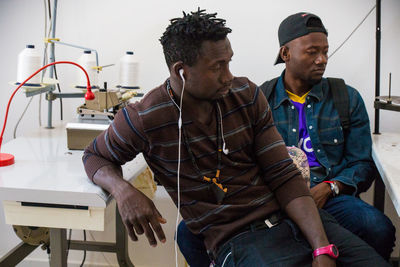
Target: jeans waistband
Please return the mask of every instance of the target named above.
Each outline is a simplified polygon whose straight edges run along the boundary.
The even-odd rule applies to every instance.
[[[215,261],[218,257],[219,253],[223,251],[225,246],[232,240],[242,234],[249,231],[253,232],[267,228],[271,228],[279,224],[283,219],[287,217],[282,211],[278,211],[269,215],[265,220],[261,219],[256,220],[250,223],[249,224],[238,231],[224,243],[218,248],[216,253],[209,251],[208,252],[210,258]]]

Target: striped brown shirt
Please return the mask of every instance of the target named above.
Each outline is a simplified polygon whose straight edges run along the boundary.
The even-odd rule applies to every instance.
[[[292,199],[311,194],[299,172],[288,155],[285,145],[275,126],[267,101],[257,86],[244,77],[234,79],[232,88],[227,95],[217,101],[222,113],[223,135],[229,151],[228,155],[222,154],[221,169],[219,182],[228,189],[222,202],[218,204],[209,183],[202,176],[214,177],[217,169],[217,107],[210,111],[211,121],[210,125],[202,124],[183,110],[183,131],[187,142],[181,142],[181,153],[180,187],[181,195],[181,213],[189,229],[196,234],[203,233],[207,249],[214,251],[226,240],[254,220],[266,218],[269,214],[286,206]],[[179,113],[167,92],[166,83],[151,91],[139,102],[130,105],[118,112],[110,127],[96,138],[85,151],[83,158],[86,171],[91,180],[96,171],[103,166],[111,164],[121,165],[133,159],[138,153],[142,153],[156,177],[164,186],[176,205],[177,202],[178,127]],[[192,153],[192,158],[188,150],[188,146]]]

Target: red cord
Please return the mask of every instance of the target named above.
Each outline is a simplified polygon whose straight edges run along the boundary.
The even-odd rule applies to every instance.
[[[86,76],[87,80],[87,91],[85,95],[85,99],[90,100],[94,99],[94,95],[91,89],[89,77],[86,71],[83,67],[76,63],[69,61],[56,61],[58,62],[53,62],[46,65],[42,67],[34,73],[19,85],[14,91],[9,99],[6,111],[5,118],[2,130],[0,137],[0,150],[6,125],[8,116],[9,108],[12,100],[17,91],[27,82],[33,77],[41,71],[46,68],[53,65],[58,64],[71,64],[76,66],[83,70]]]

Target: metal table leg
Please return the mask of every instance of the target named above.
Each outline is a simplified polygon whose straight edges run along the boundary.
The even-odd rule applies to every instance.
[[[77,250],[82,250],[104,252],[116,252],[119,266],[124,267],[134,267],[134,266],[129,257],[128,244],[129,239],[127,235],[125,227],[123,223],[117,207],[116,208],[116,226],[115,230],[116,238],[116,243],[99,242],[87,241],[79,241],[71,240],[70,249]],[[50,228],[50,248],[51,252],[50,261],[50,267],[67,267],[67,246],[66,229],[62,229]]]
[[[34,245],[30,245],[23,242],[22,242],[19,244],[7,253],[7,254],[0,258],[0,267],[4,267],[15,266],[19,263],[34,250],[39,246]]]
[[[373,201],[374,207],[375,207],[382,212],[384,212],[385,196],[385,186],[383,182],[381,177],[379,176],[380,177],[376,177],[375,181],[374,192],[374,197]]]
[[[51,250],[50,259],[50,266],[53,267],[67,267],[67,248],[66,229],[50,228],[50,252]]]
[[[121,217],[119,213],[118,207],[116,205],[116,229],[115,227],[116,235],[116,250],[119,266],[124,267],[134,267],[134,266],[129,257],[128,244],[128,242],[129,238],[128,238],[125,226],[122,221]]]

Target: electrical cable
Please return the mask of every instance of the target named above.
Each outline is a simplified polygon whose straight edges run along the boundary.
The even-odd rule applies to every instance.
[[[48,4],[48,9],[49,19],[51,19],[51,7],[50,0],[47,0]]]
[[[71,239],[72,235],[72,229],[69,229],[69,234],[67,246],[67,251],[66,252],[67,256],[68,256],[70,248]]]
[[[69,229],[69,234],[67,246],[67,256],[68,256],[70,248],[71,239],[72,235],[72,229]],[[112,266],[112,265],[106,257],[104,253],[105,252],[101,252],[101,254],[103,257],[106,263],[110,266]],[[90,231],[88,231],[89,236],[90,236],[93,241],[97,242],[97,241]],[[84,258],[81,264],[82,267],[85,261],[86,255],[85,257],[86,251],[84,251]],[[86,233],[84,229],[84,241],[86,241]]]
[[[86,250],[84,250],[84,254],[82,262],[80,266],[81,267],[83,267],[84,264],[86,259]],[[86,230],[83,230],[84,237],[84,241],[86,241]]]
[[[29,101],[20,117],[17,122],[14,128],[13,135],[14,140],[16,137],[17,127],[18,129],[19,124],[24,116],[34,97],[32,96]]]
[[[49,0],[44,0],[44,8],[45,20],[44,25],[45,23],[44,30],[44,36],[47,37],[47,3],[49,3]],[[39,127],[43,126],[42,125],[41,120],[41,105],[42,93],[40,93],[39,98],[39,103],[38,108],[39,106],[38,115],[38,119]],[[44,66],[47,62],[47,42],[44,47],[43,56],[43,61],[42,66]],[[43,78],[45,74],[45,71],[43,71],[41,77],[41,83],[43,82]],[[16,128],[15,127],[14,132],[16,132]]]
[[[25,114],[33,99],[33,96],[32,96],[26,106],[23,112],[19,118],[17,122],[14,127],[13,133],[13,137],[15,140],[16,136],[17,129],[21,121]],[[44,12],[45,16],[44,23],[44,34],[46,38],[47,32],[47,4],[49,0],[44,0]],[[46,43],[44,48],[43,57],[43,61],[42,66],[46,65],[47,63],[47,46],[48,44]],[[40,93],[39,108],[39,125],[41,128],[41,118],[40,114],[41,110],[41,95]],[[46,70],[46,69],[42,72],[41,79],[41,83],[43,82],[43,78],[45,74]]]
[[[105,252],[101,252],[101,254],[108,265],[108,266],[112,266],[113,264],[112,265],[106,257],[104,253]],[[89,236],[90,236],[93,241],[97,242],[97,241],[93,235],[92,235],[91,231],[88,231]]]
[[[45,16],[44,25],[45,25],[44,30],[44,34],[46,37],[47,31],[47,4],[46,0],[44,0],[44,12]]]
[[[344,45],[350,38],[358,29],[364,22],[376,7],[376,5],[375,4],[372,8],[363,19],[355,28],[345,40],[340,44],[338,48],[328,56],[328,60],[330,58]]]
[[[69,234],[67,246],[67,256],[68,256],[70,248],[71,239],[72,233],[72,229],[69,229]],[[110,267],[112,265],[105,256],[103,251],[102,253],[101,253],[104,259]],[[84,263],[86,258],[86,250],[84,250],[84,257],[80,266],[83,266]],[[90,231],[88,233],[92,239],[93,241],[97,242],[96,240]],[[84,241],[86,241],[86,232],[85,230],[83,231],[84,235]]]
[[[51,21],[50,0],[44,0],[44,6],[45,20],[44,24],[45,24],[44,30],[45,34],[45,38],[48,38],[50,34],[52,26],[51,22],[50,25],[48,33],[47,31],[47,12],[49,15],[49,21]],[[21,121],[25,114],[33,99],[33,96],[32,96],[25,108],[23,112],[17,122],[14,128],[13,135],[14,140],[16,136],[17,129]],[[43,55],[43,61],[42,66],[45,66],[47,63],[47,55],[48,43],[45,43],[45,45]],[[40,93],[39,102],[39,107],[38,120],[40,128],[42,126],[41,119],[41,105],[42,93]],[[63,105],[61,97],[60,100],[60,119],[63,120]],[[44,69],[41,75],[41,84],[43,81],[43,79],[47,69]],[[54,65],[55,78],[58,80],[58,78],[56,70],[56,66]],[[61,89],[59,84],[57,82],[57,87],[59,92],[61,93]]]
[[[40,128],[42,126],[41,119],[41,104],[42,94],[40,94],[39,97],[39,111],[38,115],[39,119],[38,117],[39,123]]]
[[[63,103],[62,98],[59,98],[60,104],[60,120],[63,120]],[[50,22],[51,20],[51,9],[50,0],[46,0],[48,1],[48,6],[49,12],[48,10],[49,17]],[[56,80],[58,80],[57,72],[56,69],[56,65],[53,65],[54,73]],[[57,83],[57,87],[59,92],[61,93],[61,89],[59,83]],[[47,57],[47,47],[48,43],[46,43],[46,59]],[[50,36],[50,32],[52,31],[49,31],[47,38]],[[54,61],[56,61],[55,54],[54,55]],[[53,26],[51,22],[51,29],[52,27]]]
[[[49,0],[44,0],[45,21],[45,29],[44,33],[45,39],[48,35],[47,30],[47,7],[48,9],[47,2],[50,6]],[[39,104],[38,117],[39,127],[43,126],[42,125],[41,120],[41,105],[42,93],[40,93],[39,98]],[[42,65],[44,66],[46,64],[47,58],[47,43],[45,43],[43,54],[43,61]],[[45,74],[45,71],[43,71],[41,77],[41,82],[43,82],[43,78]]]
[[[63,120],[63,105],[62,98],[60,98],[60,120]],[[50,0],[47,0],[48,1],[49,15],[49,19],[51,22],[51,15]],[[58,80],[57,70],[56,69],[56,65],[53,66],[54,70],[55,79]],[[47,49],[48,43],[46,43],[45,46],[46,64],[47,62]],[[62,93],[61,92],[61,89],[59,83],[57,83],[58,92]],[[51,31],[49,31],[48,35],[47,33],[47,39],[49,36]],[[54,61],[56,61],[55,56],[54,54]],[[52,27],[52,22],[51,25]]]
[[[50,0],[44,0],[45,16],[45,31],[44,35],[47,39],[50,35],[52,27],[51,18],[51,9]],[[39,95],[39,102],[38,109],[39,107],[38,114],[38,120],[40,128],[42,126],[41,119],[41,109],[42,95],[42,91]],[[47,64],[47,54],[48,44],[46,41],[43,54],[43,66]],[[48,32],[47,30],[47,13],[49,16],[49,22],[50,24]],[[46,68],[42,73],[41,80],[41,82],[43,82],[43,78],[47,70]],[[48,8],[48,13],[47,11]]]
[[[63,104],[61,96],[59,99],[60,101],[60,119],[62,122],[63,118]],[[57,69],[56,71],[56,66],[54,66],[54,72],[56,80],[58,80]],[[61,89],[59,83],[57,83],[57,87],[59,92],[61,93]],[[54,59],[55,61],[55,58]]]
[[[47,32],[47,21],[46,19],[45,28],[45,38],[49,38],[52,29],[51,14],[51,5],[50,0],[47,0],[47,6],[46,4],[46,0],[44,0],[45,12],[45,19],[47,18],[46,14],[48,14],[49,24],[49,28]],[[42,108],[41,110],[42,96],[42,91],[39,95],[39,102],[38,109],[39,107],[38,116],[38,120],[40,128],[42,126],[41,119],[41,114]],[[47,56],[48,43],[46,42],[45,44],[43,56],[43,66],[47,64],[48,63]],[[41,83],[43,80],[43,78],[47,70],[48,69],[45,69],[42,74],[42,76]],[[47,11],[48,8],[48,13]]]

